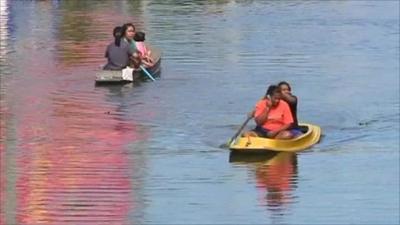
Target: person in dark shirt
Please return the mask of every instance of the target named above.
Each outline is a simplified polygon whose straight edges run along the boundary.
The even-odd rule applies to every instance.
[[[293,127],[297,127],[298,126],[297,113],[297,97],[291,93],[291,87],[288,82],[284,81],[282,81],[278,83],[278,85],[280,88],[282,96],[282,99],[289,104],[290,110],[292,114],[294,120]]]
[[[282,81],[278,83],[279,88],[280,86],[281,94],[281,99],[288,103],[290,110],[292,114],[293,120],[294,121],[291,128],[292,128],[292,134],[293,132],[295,136],[302,134],[302,132],[298,124],[297,114],[297,110],[298,98],[294,95],[292,94],[291,90],[292,90],[290,85],[289,83],[285,81]]]
[[[124,27],[115,27],[113,31],[114,41],[108,45],[106,51],[105,56],[107,59],[107,64],[102,68],[105,70],[121,70],[125,68],[125,67],[129,65],[129,61],[134,51],[131,47],[130,43],[124,39],[123,34],[127,31],[124,31]]]

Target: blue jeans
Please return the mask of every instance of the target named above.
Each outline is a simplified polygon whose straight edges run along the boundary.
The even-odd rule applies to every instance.
[[[256,126],[256,128],[252,130],[260,137],[264,137],[264,138],[268,137],[268,133],[272,131],[267,129],[266,129],[260,126]],[[303,133],[299,128],[295,128],[290,130],[289,130],[294,137],[296,137],[302,135]]]
[[[304,133],[298,128],[293,128],[295,129],[291,129],[290,131],[294,137],[296,137],[301,135]]]
[[[252,130],[260,137],[264,137],[265,138],[267,137],[269,132],[271,131],[260,126],[256,126],[256,128]]]

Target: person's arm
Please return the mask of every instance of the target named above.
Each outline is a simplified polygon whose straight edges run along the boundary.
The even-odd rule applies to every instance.
[[[287,130],[291,127],[292,124],[285,124],[285,125],[281,127],[281,128],[274,131],[272,131],[268,132],[268,134],[270,138],[274,138],[279,132]]]
[[[254,119],[256,123],[258,126],[262,126],[268,119],[268,115],[271,107],[271,103],[269,99],[267,99],[265,107],[262,111],[262,112],[257,115],[256,114]],[[260,107],[258,104],[256,107]]]
[[[107,46],[104,57],[107,58],[108,58],[109,54],[108,51],[109,53],[109,46]]]
[[[297,97],[291,94],[286,93],[282,93],[282,98],[287,102],[292,104],[297,103]]]
[[[280,104],[283,104],[283,123],[285,124],[278,129],[267,133],[269,138],[273,138],[278,134],[283,131],[291,129],[292,125],[294,121],[291,113],[290,110],[289,106],[286,102],[282,101],[281,102]]]
[[[148,55],[146,55],[145,59],[150,63],[152,63],[153,65],[154,62],[152,58]]]
[[[294,120],[289,106],[286,102],[282,102],[281,104],[284,104],[283,109],[283,123],[286,124],[282,126],[279,130],[279,132],[282,131],[287,130],[291,128],[292,128]]]
[[[142,60],[141,62],[145,67],[149,67],[153,66],[153,63],[146,60]]]

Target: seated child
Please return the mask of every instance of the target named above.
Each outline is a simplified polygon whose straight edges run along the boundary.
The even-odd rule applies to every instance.
[[[136,45],[137,50],[139,51],[141,55],[142,63],[147,66],[151,66],[153,65],[153,61],[151,57],[150,58],[151,52],[151,51],[147,49],[145,43],[144,44],[145,38],[145,33],[143,32],[136,32],[134,38]]]

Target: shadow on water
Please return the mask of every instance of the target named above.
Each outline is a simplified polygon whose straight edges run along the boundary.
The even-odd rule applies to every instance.
[[[262,195],[261,204],[266,206],[271,215],[273,221],[278,222],[282,219],[282,216],[286,215],[290,205],[294,202],[295,196],[293,196],[293,192],[297,185],[298,172],[297,167],[297,157],[296,153],[284,152],[274,152],[273,151],[260,154],[250,154],[234,152],[230,152],[229,163],[250,165],[250,167],[255,169],[255,177],[258,191],[259,189]]]
[[[140,84],[138,83],[127,83],[123,84],[115,84],[101,85],[95,84],[95,89],[98,90],[107,90],[109,94],[120,96],[122,96],[125,92],[130,91],[134,88],[140,86]]]

